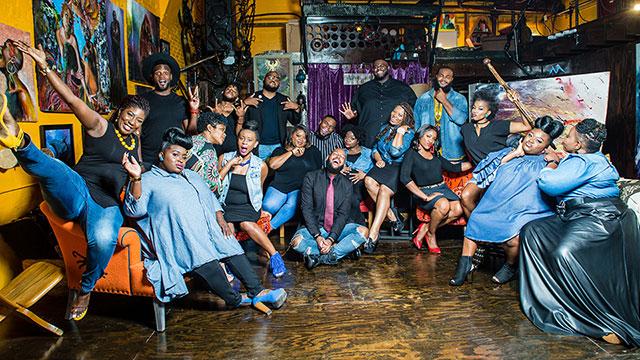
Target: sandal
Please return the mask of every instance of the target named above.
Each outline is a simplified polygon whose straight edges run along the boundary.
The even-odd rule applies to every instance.
[[[6,147],[15,150],[23,143],[24,133],[22,129],[18,127],[18,135],[12,135],[7,125],[5,124],[4,119],[5,112],[7,111],[7,99],[5,94],[0,94],[0,125],[6,134],[5,136],[0,135],[0,142]]]
[[[90,297],[90,293],[84,294],[80,294],[78,293],[75,298],[70,311],[70,319],[77,321],[82,320],[86,314],[88,310],[89,301]]]

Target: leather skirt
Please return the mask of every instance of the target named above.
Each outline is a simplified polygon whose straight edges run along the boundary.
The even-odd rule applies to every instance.
[[[554,334],[583,335],[598,338],[613,332],[628,345],[640,346],[640,237],[636,215],[618,198],[601,199],[578,199],[559,204],[557,215],[530,222],[521,230],[520,271],[520,298],[523,312],[541,330]]]

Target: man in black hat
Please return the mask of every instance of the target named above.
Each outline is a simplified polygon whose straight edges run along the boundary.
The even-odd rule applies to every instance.
[[[277,91],[280,85],[280,74],[276,71],[269,71],[265,76],[263,83],[263,89],[255,93],[244,100],[244,103],[250,107],[247,109],[246,120],[256,121],[259,127],[260,143],[258,148],[259,152],[259,157],[264,160],[269,157],[274,150],[280,146],[284,146],[287,133],[286,127],[288,122],[294,125],[299,124],[301,120],[300,109],[299,105]]]
[[[143,64],[143,73],[148,82],[154,86],[153,90],[141,95],[150,103],[150,111],[142,126],[141,141],[142,160],[146,169],[150,169],[151,165],[158,162],[158,155],[162,142],[162,136],[166,130],[172,127],[178,127],[189,133],[195,133],[200,105],[197,86],[193,91],[188,89],[189,102],[171,91],[179,79],[180,68],[175,59],[165,53],[156,53],[144,59]]]

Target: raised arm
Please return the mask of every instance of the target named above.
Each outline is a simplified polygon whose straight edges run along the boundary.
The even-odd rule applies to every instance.
[[[46,78],[54,89],[69,106],[82,125],[84,126],[88,134],[93,137],[102,137],[106,131],[108,123],[102,116],[93,110],[83,101],[74,94],[71,90],[58,76],[55,71],[50,69],[46,61],[46,55],[41,45],[38,45],[38,49],[29,46],[21,41],[15,41],[16,47],[25,54],[33,58],[41,72]]]
[[[269,167],[274,170],[278,170],[293,154],[293,150],[287,150],[281,146],[273,152],[277,154],[272,156],[266,161]]]

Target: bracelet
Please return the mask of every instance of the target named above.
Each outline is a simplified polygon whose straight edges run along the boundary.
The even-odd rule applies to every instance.
[[[51,68],[47,65],[45,64],[44,68],[40,66],[39,67],[39,71],[42,75],[46,77],[51,71]]]
[[[554,165],[559,165],[559,161],[558,161],[554,159],[554,160],[547,161],[547,164],[552,163],[556,164]]]
[[[129,177],[129,181],[132,182],[137,182],[141,181],[141,177],[140,176],[136,178]]]

